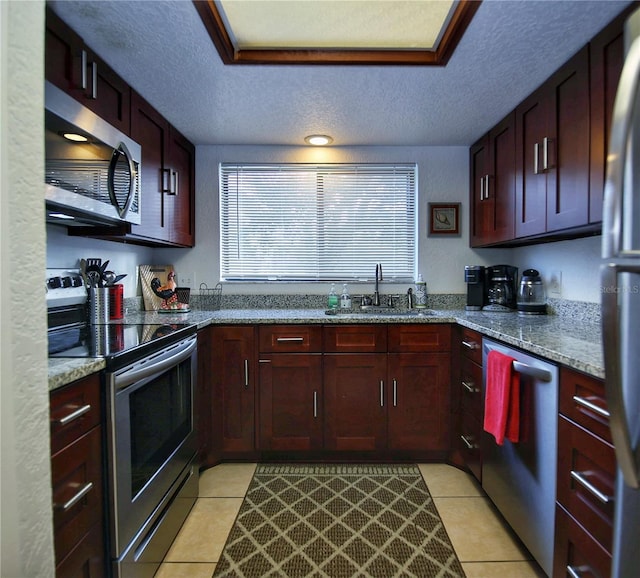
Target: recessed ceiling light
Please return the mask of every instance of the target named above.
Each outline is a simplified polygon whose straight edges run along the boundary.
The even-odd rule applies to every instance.
[[[332,143],[333,141],[332,137],[325,135],[310,135],[304,138],[306,143],[311,145],[318,146],[325,146]]]
[[[68,140],[75,142],[87,142],[88,138],[82,135],[75,133],[63,133],[63,135],[62,136]]]

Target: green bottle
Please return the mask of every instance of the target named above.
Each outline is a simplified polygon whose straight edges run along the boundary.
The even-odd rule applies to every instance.
[[[335,283],[332,283],[328,297],[328,308],[331,309],[337,309],[338,307],[338,296],[336,292]]]

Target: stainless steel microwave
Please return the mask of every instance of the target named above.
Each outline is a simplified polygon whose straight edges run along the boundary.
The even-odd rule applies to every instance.
[[[45,85],[45,191],[47,222],[69,226],[112,225],[126,223],[141,224],[140,188],[141,150],[140,145],[54,85],[47,81]]]

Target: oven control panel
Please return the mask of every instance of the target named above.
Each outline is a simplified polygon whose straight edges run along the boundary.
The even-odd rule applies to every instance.
[[[48,308],[82,304],[86,302],[87,298],[87,292],[79,269],[53,269],[46,269],[45,287],[46,291],[46,300]]]

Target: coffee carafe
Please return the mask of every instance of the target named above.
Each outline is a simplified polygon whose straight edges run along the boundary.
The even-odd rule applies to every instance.
[[[496,265],[487,268],[487,303],[482,310],[489,311],[508,312],[513,311],[516,307],[516,283],[518,271],[516,267],[505,265]]]
[[[542,280],[538,271],[534,269],[528,269],[523,272],[517,295],[517,307],[519,315],[546,314],[546,292]]]

